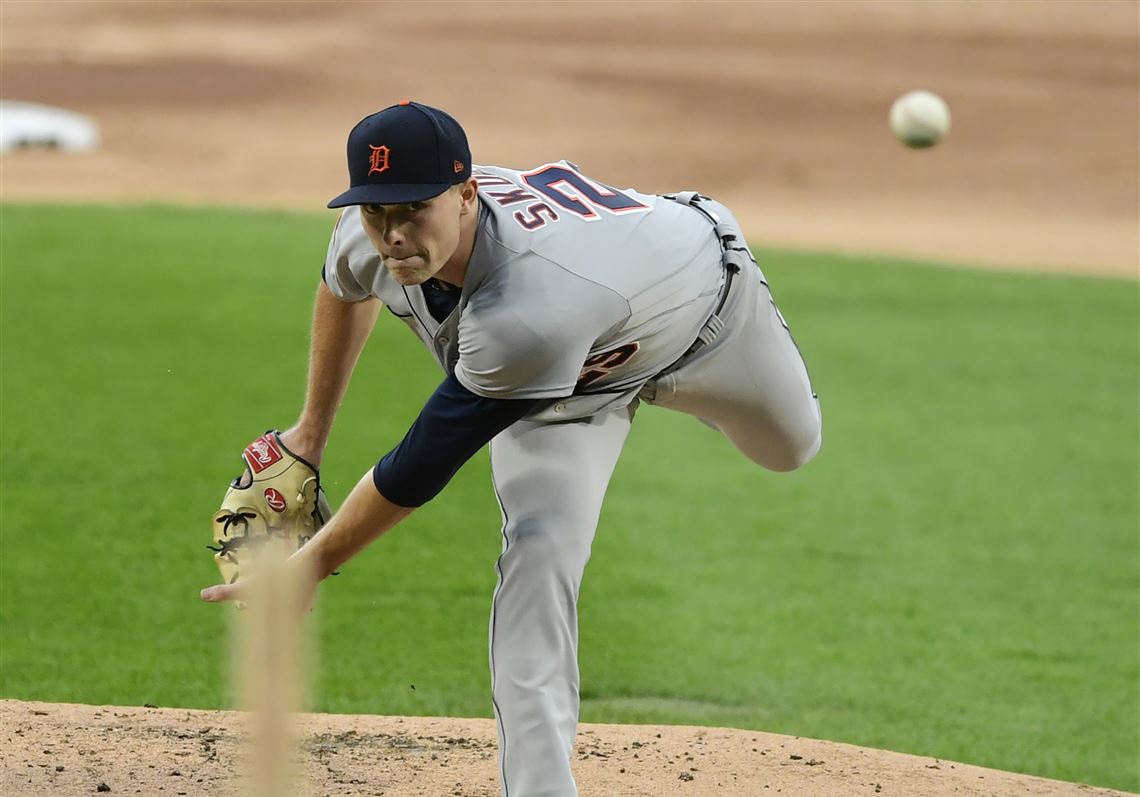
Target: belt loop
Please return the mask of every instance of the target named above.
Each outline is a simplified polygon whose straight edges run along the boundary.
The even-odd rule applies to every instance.
[[[702,341],[705,346],[710,345],[717,336],[723,329],[725,325],[723,321],[718,314],[713,314],[702,328],[698,336],[698,340]]]

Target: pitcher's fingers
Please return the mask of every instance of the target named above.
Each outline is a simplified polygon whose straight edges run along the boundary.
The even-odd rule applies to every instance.
[[[200,591],[200,599],[207,602],[221,602],[238,599],[239,595],[239,587],[235,584],[221,584],[205,588]]]

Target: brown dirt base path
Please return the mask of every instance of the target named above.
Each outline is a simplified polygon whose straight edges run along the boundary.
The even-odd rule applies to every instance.
[[[977,796],[1098,797],[1125,793],[961,764],[822,741],[743,730],[678,726],[585,725],[581,725],[576,750],[575,772],[582,795],[657,797],[664,795],[810,795],[817,797],[876,795],[907,797]],[[5,795],[63,797],[98,793],[217,797],[240,791],[234,775],[242,750],[243,715],[237,712],[75,705],[0,700],[0,790]],[[499,794],[495,730],[493,720],[310,714],[302,716],[304,774],[310,797],[368,795],[454,795],[458,797],[495,797]]]

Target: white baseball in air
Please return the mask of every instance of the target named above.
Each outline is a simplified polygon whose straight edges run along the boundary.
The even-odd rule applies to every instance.
[[[929,91],[917,90],[903,94],[895,101],[891,108],[889,120],[892,131],[899,141],[909,147],[922,148],[934,146],[948,133],[950,126],[950,112],[947,104],[941,97]]]

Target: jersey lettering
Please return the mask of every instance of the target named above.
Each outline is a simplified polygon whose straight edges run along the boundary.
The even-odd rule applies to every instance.
[[[579,391],[602,378],[630,360],[636,354],[640,347],[639,342],[635,341],[609,351],[593,355],[586,359],[576,385],[575,392]]]
[[[598,221],[605,214],[616,215],[651,211],[652,207],[641,202],[629,195],[586,177],[574,166],[562,163],[545,165],[520,176],[521,182],[498,175],[475,170],[474,176],[487,199],[502,207],[531,202],[512,216],[523,229],[533,231],[560,220],[563,210],[588,221]]]
[[[516,211],[513,215],[516,221],[525,229],[533,231],[545,225],[548,221],[555,222],[559,220],[559,214],[546,203],[531,204],[524,211]],[[544,213],[548,218],[543,218]]]
[[[589,179],[576,170],[557,164],[551,164],[522,175],[523,181],[532,188],[542,193],[562,208],[588,220],[598,220],[600,211],[616,214],[647,211],[651,208],[626,194]]]
[[[477,172],[474,176],[477,181],[478,188],[499,187],[516,187],[515,183],[508,179],[500,176]]]
[[[488,191],[487,195],[492,198],[501,206],[505,207],[509,205],[524,201],[537,199],[536,195],[517,187],[512,186],[512,190],[508,191]]]

